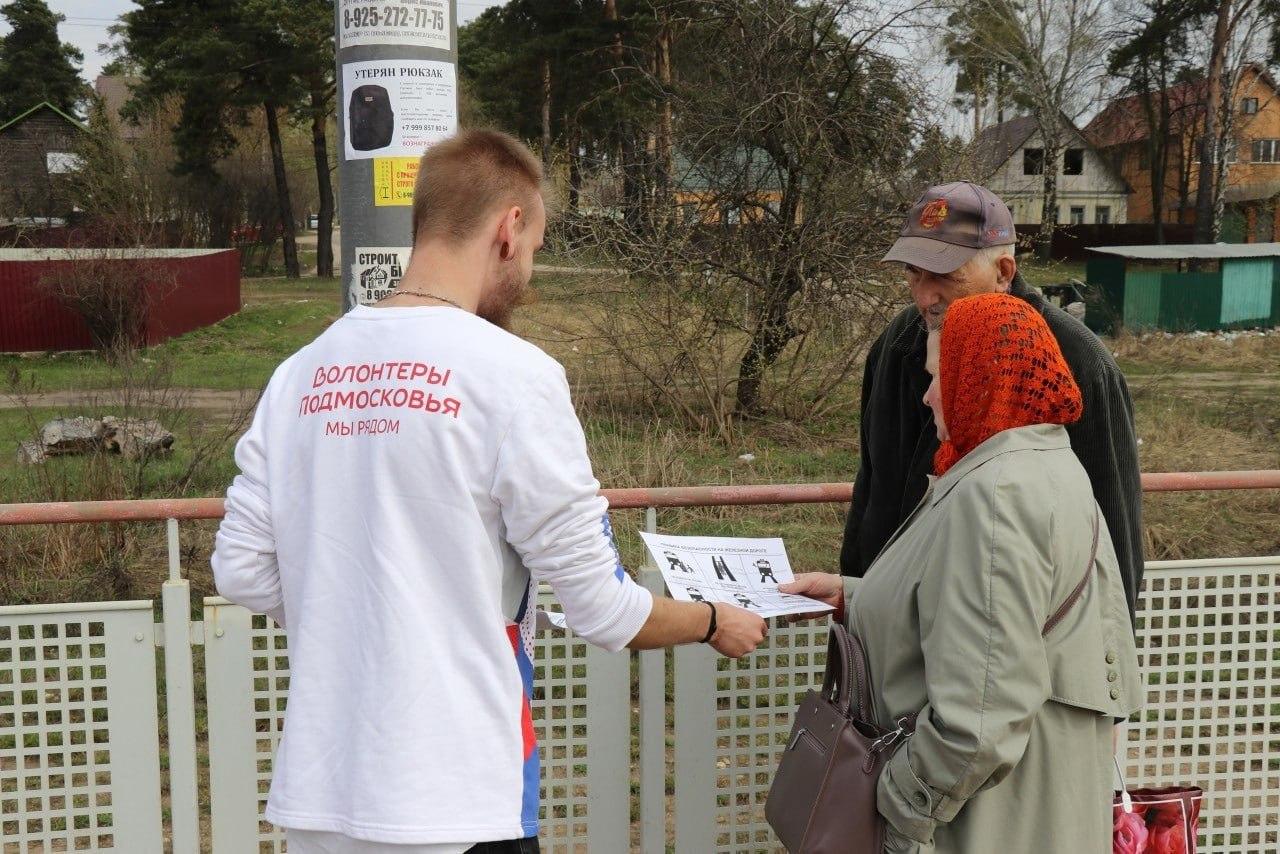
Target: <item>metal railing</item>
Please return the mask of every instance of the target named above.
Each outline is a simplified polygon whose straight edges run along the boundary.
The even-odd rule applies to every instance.
[[[609,502],[611,510],[811,503],[848,503],[852,497],[853,483],[836,483],[712,486],[604,489],[601,493]],[[223,515],[223,498],[200,498],[38,503],[34,504],[0,504],[0,526],[12,525],[217,519]],[[1280,489],[1280,470],[1150,473],[1141,475],[1143,492],[1169,492]]]
[[[204,620],[191,621],[191,593],[179,564],[179,521],[221,517],[222,499],[0,505],[0,525],[165,521],[170,565],[157,623],[151,601],[0,607],[0,852],[93,849],[162,852],[161,739],[166,746],[170,845],[177,854],[202,850],[194,647],[202,645],[207,712],[212,843],[216,854],[283,849],[283,839],[260,819],[287,695],[288,672],[285,636],[269,620],[215,598],[204,601]],[[668,691],[668,658],[662,650],[639,653],[634,686],[626,657],[602,654],[571,634],[543,633],[537,642],[535,720],[543,755],[543,842],[546,851],[749,852],[777,850],[763,817],[763,800],[796,703],[820,678],[825,652],[825,625],[777,627],[766,645],[741,661],[727,661],[704,647],[681,647],[671,658],[673,691]],[[1280,631],[1273,612],[1280,597],[1280,559],[1261,558],[1151,563],[1139,608],[1139,647],[1148,687],[1148,706],[1136,716],[1120,755],[1129,778],[1143,785],[1192,781],[1206,788],[1202,851],[1259,853],[1280,850]],[[645,528],[656,530],[656,508],[848,502],[851,484],[824,484],[604,490],[612,510],[645,509]],[[1143,489],[1150,492],[1280,488],[1280,471],[1144,474]],[[164,730],[156,715],[156,648],[164,650]],[[661,576],[649,567],[640,573],[642,583],[661,591]],[[674,798],[667,797],[667,777],[674,777]],[[555,607],[545,590],[540,603]]]

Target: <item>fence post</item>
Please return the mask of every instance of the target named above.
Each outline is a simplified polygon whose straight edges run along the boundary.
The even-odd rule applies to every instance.
[[[640,830],[641,854],[665,854],[666,844],[666,650],[658,649],[639,652],[639,766]],[[664,586],[661,574],[651,562],[647,553],[639,570],[640,582],[656,596],[663,595]],[[650,507],[645,509],[645,531],[656,534],[656,508]]]
[[[194,678],[193,673],[189,582],[181,577],[178,522],[170,518],[167,522],[169,578],[163,585],[162,600],[163,642],[165,653],[165,689],[169,762],[169,779],[173,851],[200,851],[196,755]]]

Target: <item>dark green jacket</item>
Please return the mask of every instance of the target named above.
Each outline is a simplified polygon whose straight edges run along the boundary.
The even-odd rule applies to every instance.
[[[926,332],[914,305],[898,315],[870,349],[862,388],[861,459],[841,553],[841,571],[845,576],[861,577],[894,533],[923,497],[938,444],[930,410],[922,402],[930,380],[924,367]],[[1087,473],[1113,541],[1131,614],[1140,588],[1143,565],[1141,493],[1132,403],[1124,377],[1104,344],[1079,321],[1047,301],[1017,275],[1010,291],[1042,312],[1083,394],[1083,419],[1067,428],[1072,448]]]

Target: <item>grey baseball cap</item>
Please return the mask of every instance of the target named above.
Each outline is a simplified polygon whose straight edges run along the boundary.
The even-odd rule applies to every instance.
[[[897,240],[881,261],[906,263],[939,275],[950,273],[962,266],[980,250],[988,247],[1016,244],[1016,236],[1012,216],[1006,204],[988,189],[970,182],[956,182],[930,187],[913,206]]]

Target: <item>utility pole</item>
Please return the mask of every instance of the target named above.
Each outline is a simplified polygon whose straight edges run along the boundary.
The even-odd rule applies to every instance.
[[[341,277],[344,311],[355,305],[376,302],[396,287],[412,252],[412,205],[419,158],[429,146],[456,133],[458,122],[457,38],[457,0],[335,0],[336,107],[339,136],[339,214],[341,226]]]

